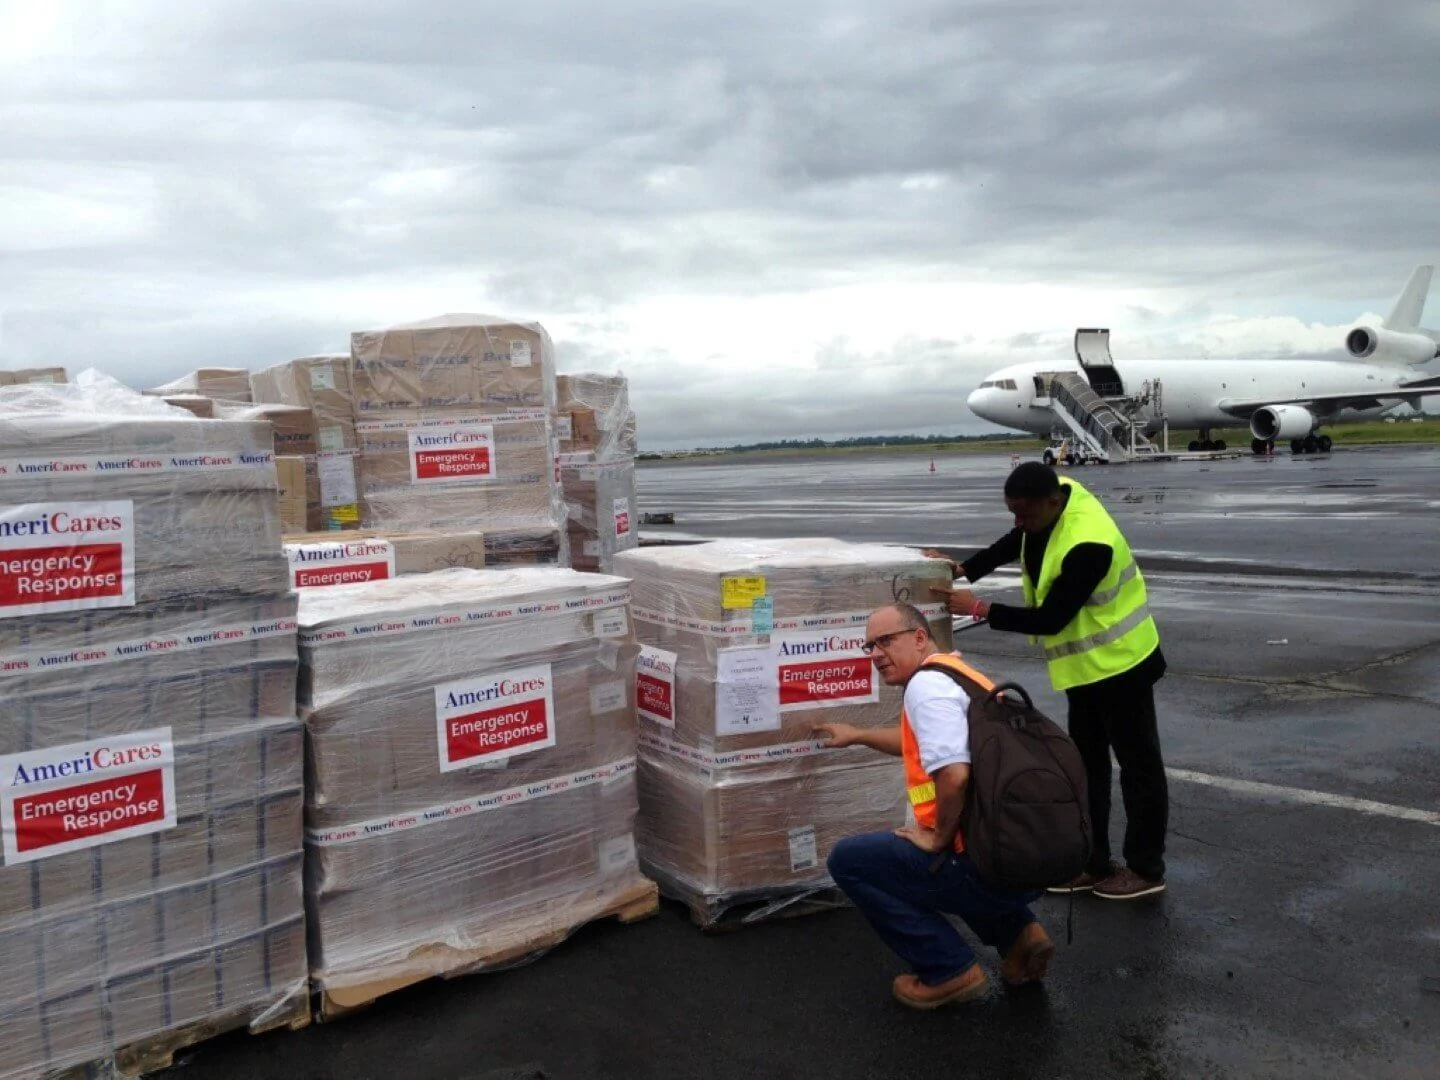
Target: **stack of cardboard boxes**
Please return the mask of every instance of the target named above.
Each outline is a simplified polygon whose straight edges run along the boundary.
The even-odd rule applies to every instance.
[[[308,731],[310,783],[307,793],[307,896],[310,917],[312,974],[326,1016],[430,976],[483,968],[546,946],[588,920],[639,905],[653,908],[655,888],[639,875],[634,844],[635,786],[634,642],[626,581],[549,567],[488,571],[458,570],[301,592],[302,711]]]
[[[68,381],[65,367],[47,367],[43,368],[0,371],[0,386],[25,385],[33,384],[40,385],[63,383]]]
[[[636,420],[628,399],[628,384],[622,375],[574,374],[558,376],[559,410],[557,428],[560,452],[557,461],[567,515],[568,544],[573,568],[609,573],[615,553],[635,547],[638,542],[635,488]]]
[[[926,613],[938,644],[949,647],[950,619],[930,598],[929,585],[949,585],[948,567],[903,548],[816,540],[716,542],[691,546],[637,549],[615,556],[615,573],[633,579],[634,613],[643,650],[637,664],[637,699],[640,716],[640,819],[637,831],[645,871],[689,904],[698,923],[714,925],[734,906],[829,886],[825,863],[835,842],[845,835],[899,827],[905,818],[904,788],[899,760],[864,749],[826,750],[811,732],[812,724],[831,720],[868,728],[895,725],[903,704],[902,691],[884,685],[861,648],[866,618],[874,608],[897,600],[915,602]]]
[[[26,386],[24,404],[0,390],[0,460],[0,791],[3,849],[0,879],[0,1075],[33,1075],[112,1058],[118,1048],[190,1041],[185,1029],[202,1021],[208,1031],[303,1022],[306,1012],[301,851],[303,745],[296,711],[295,604],[282,555],[270,432],[264,424],[195,420],[117,386],[96,382],[44,391]]]

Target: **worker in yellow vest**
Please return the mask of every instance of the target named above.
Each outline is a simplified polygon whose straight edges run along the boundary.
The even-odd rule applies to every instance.
[[[908,825],[896,831],[848,837],[836,843],[828,860],[829,873],[891,949],[908,962],[913,971],[893,980],[893,995],[904,1004],[920,1010],[974,1000],[987,994],[989,979],[970,947],[944,915],[957,914],[986,945],[994,946],[1002,957],[1002,977],[1010,986],[1036,982],[1045,976],[1055,946],[1028,907],[1042,893],[994,887],[981,879],[966,853],[960,822],[970,771],[967,693],[939,668],[950,667],[989,689],[994,685],[955,655],[938,651],[924,615],[910,604],[895,604],[878,609],[869,617],[863,646],[885,684],[905,686],[904,708],[896,727],[863,730],[840,722],[814,725],[830,747],[865,746],[903,759],[910,814]]]
[[[1167,670],[1143,578],[1123,534],[1098,499],[1071,477],[1060,478],[1046,465],[1032,461],[1014,468],[1004,487],[1005,502],[1016,523],[1012,531],[985,550],[951,566],[953,575],[974,583],[1001,565],[1020,560],[1025,607],[990,603],[965,590],[941,591],[952,614],[987,620],[993,630],[1025,633],[1043,645],[1052,685],[1068,695],[1070,735],[1085,762],[1094,846],[1092,864],[1085,874],[1051,892],[1089,892],[1108,900],[1133,900],[1165,890],[1164,850],[1168,819],[1168,789],[1156,722],[1154,686]],[[1111,749],[1120,767],[1120,785],[1127,817],[1122,866],[1111,861],[1108,832],[1111,803]]]

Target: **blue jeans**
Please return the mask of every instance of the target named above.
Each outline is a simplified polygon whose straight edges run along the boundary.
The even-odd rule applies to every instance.
[[[936,985],[959,975],[977,962],[975,953],[941,912],[959,916],[984,944],[994,946],[1003,957],[1034,917],[1027,905],[1042,895],[1041,891],[1023,892],[993,887],[982,881],[968,856],[951,854],[933,875],[928,869],[934,857],[894,833],[880,832],[845,838],[835,845],[827,864],[832,877],[886,943],[926,985]]]

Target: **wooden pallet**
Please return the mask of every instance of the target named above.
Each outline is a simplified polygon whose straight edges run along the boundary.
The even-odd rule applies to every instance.
[[[177,1056],[213,1038],[239,1030],[260,1034],[279,1030],[300,1031],[311,1023],[309,1003],[305,994],[298,993],[278,1009],[249,1007],[228,1012],[166,1031],[117,1049],[106,1058],[45,1074],[45,1080],[133,1080],[172,1067]]]
[[[328,1022],[367,1008],[382,997],[436,977],[447,979],[512,967],[532,960],[560,944],[585,925],[612,918],[623,924],[630,924],[655,915],[659,909],[659,890],[653,882],[643,881],[562,926],[531,934],[518,934],[502,942],[466,950],[438,944],[416,951],[406,965],[410,970],[355,985],[324,990],[316,994],[315,1015],[318,1022]]]
[[[690,895],[679,898],[688,908],[692,922],[707,933],[724,933],[736,931],[758,923],[817,914],[851,906],[847,896],[836,886],[812,887],[759,890],[728,896],[721,900]]]

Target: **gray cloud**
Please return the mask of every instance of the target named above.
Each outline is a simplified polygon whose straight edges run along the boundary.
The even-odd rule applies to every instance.
[[[735,395],[735,357],[703,348],[684,358],[650,340],[643,322],[614,315],[661,297],[773,299],[830,287],[923,280],[1163,291],[1174,304],[1119,302],[1088,321],[1133,325],[1132,347],[1209,347],[1215,312],[1276,316],[1303,299],[1315,318],[1339,324],[1366,307],[1383,310],[1411,265],[1436,258],[1440,22],[1434,4],[1321,0],[1277,6],[1222,0],[1194,9],[1127,0],[1090,12],[1059,0],[799,0],[781,5],[729,0],[496,3],[217,3],[59,6],[60,29],[0,57],[0,361],[96,366],[146,386],[206,363],[254,366],[346,345],[348,332],[456,306],[554,320],[562,365],[626,369],[647,431],[665,442],[928,427],[956,412],[915,392],[918,371],[954,395],[1002,363],[1064,353],[1072,329],[1035,310],[1035,325],[996,331],[934,337],[895,325],[886,344],[850,345],[845,332],[816,327],[813,348],[744,381],[746,407],[717,411],[716,396]],[[1295,352],[1281,332],[1262,351]]]

